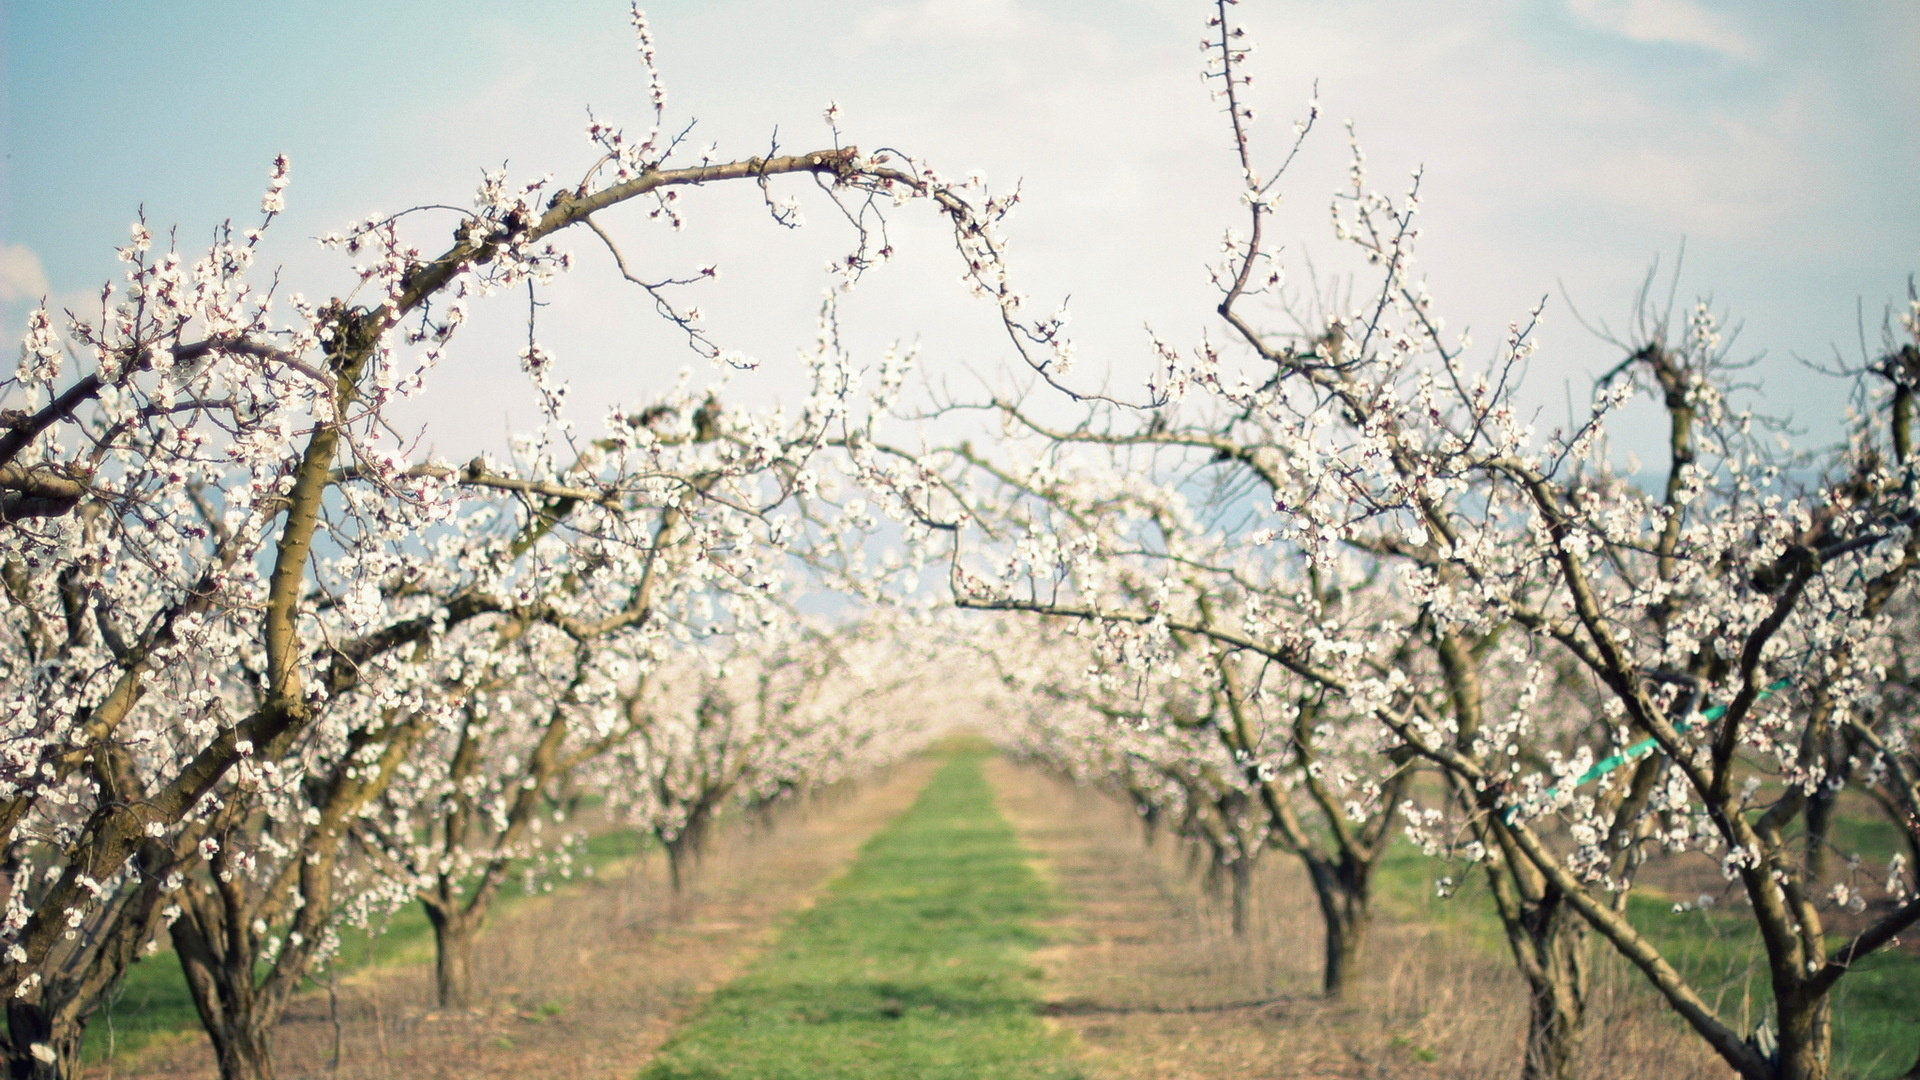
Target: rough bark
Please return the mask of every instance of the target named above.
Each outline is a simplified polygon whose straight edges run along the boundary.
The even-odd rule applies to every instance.
[[[1830,995],[1822,991],[1810,993],[1797,987],[1792,991],[1777,998],[1775,1011],[1779,1027],[1776,1070],[1781,1080],[1829,1080],[1832,1044]]]
[[[83,1029],[82,1023],[70,1021],[63,1022],[57,1013],[51,1014],[39,1005],[16,998],[7,1005],[7,1037],[3,1049],[8,1080],[73,1080],[80,1075],[79,1053]]]
[[[1521,937],[1513,946],[1528,953],[1520,965],[1529,993],[1529,1018],[1522,1072],[1523,1080],[1570,1080],[1574,1075],[1583,1040],[1589,987],[1588,942],[1587,927],[1576,911],[1550,896],[1547,900],[1527,906],[1520,920]]]
[[[486,908],[461,910],[427,902],[423,904],[434,933],[436,950],[435,981],[437,1004],[444,1009],[468,1009],[474,1001],[473,961],[474,947]]]
[[[1324,923],[1325,945],[1323,976],[1323,994],[1330,999],[1341,999],[1356,981],[1370,916],[1371,864],[1346,857],[1336,860],[1310,859],[1306,861]]]
[[[280,1012],[259,994],[252,978],[252,956],[229,956],[229,947],[239,940],[215,919],[207,920],[202,913],[184,912],[172,927],[172,938],[193,1002],[214,1048],[221,1080],[272,1080],[274,1075],[271,1029]]]

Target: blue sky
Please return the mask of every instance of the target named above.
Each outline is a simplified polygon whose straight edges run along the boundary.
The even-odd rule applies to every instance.
[[[1800,370],[1794,359],[1857,358],[1856,304],[1873,324],[1920,264],[1920,80],[1920,4],[1582,0],[1246,2],[1236,10],[1254,29],[1258,128],[1275,158],[1316,81],[1329,119],[1288,184],[1285,232],[1294,268],[1341,265],[1325,212],[1346,160],[1338,120],[1355,118],[1378,186],[1397,193],[1414,166],[1426,168],[1423,267],[1450,326],[1472,325],[1485,348],[1540,295],[1554,293],[1530,394],[1551,408],[1609,357],[1566,313],[1560,284],[1587,315],[1621,323],[1646,267],[1687,245],[1682,295],[1708,294],[1743,328],[1740,352],[1764,351],[1768,405],[1820,428],[1842,395]],[[118,272],[112,256],[138,206],[191,249],[223,218],[251,221],[273,154],[290,154],[294,179],[270,255],[286,265],[287,289],[318,296],[341,286],[343,265],[309,240],[364,214],[426,202],[465,204],[481,169],[506,163],[513,176],[574,175],[592,158],[582,134],[589,104],[605,119],[644,125],[644,86],[619,0],[431,3],[14,2],[4,8],[6,158],[0,209],[0,316],[15,328],[40,294],[69,304]],[[1181,343],[1213,329],[1203,267],[1238,209],[1224,132],[1198,76],[1206,5],[1185,0],[781,0],[710,0],[650,5],[673,116],[700,119],[693,141],[736,155],[826,142],[821,107],[838,99],[853,142],[901,146],[953,174],[980,167],[997,186],[1023,181],[1026,203],[1010,224],[1021,283],[1045,303],[1070,293],[1085,376],[1104,369],[1123,387],[1143,369],[1145,324]],[[689,233],[670,237],[632,216],[609,221],[629,249],[663,271],[717,260],[724,276],[703,301],[719,338],[770,361],[741,397],[781,393],[786,359],[807,343],[825,279],[820,267],[846,239],[817,203],[802,234],[781,234],[743,193],[714,192],[692,201]],[[941,371],[992,371],[1005,361],[985,311],[965,298],[936,223],[909,208],[897,216],[903,257],[848,298],[844,317],[860,350],[915,339]],[[555,292],[541,335],[571,372],[583,421],[606,401],[647,397],[689,361],[640,309],[587,237],[569,238],[582,264]],[[483,317],[412,417],[448,455],[467,453],[531,418],[511,363],[523,312],[506,303]]]

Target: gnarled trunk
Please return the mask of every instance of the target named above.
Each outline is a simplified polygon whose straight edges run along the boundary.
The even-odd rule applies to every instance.
[[[682,895],[689,876],[689,863],[692,855],[684,833],[663,844],[667,856],[670,888],[673,895],[677,897]]]
[[[269,1032],[252,1024],[240,1023],[218,1033],[209,1030],[213,1037],[221,1080],[273,1080],[275,1073]]]
[[[259,992],[254,981],[254,956],[250,949],[241,949],[241,955],[230,955],[233,941],[216,918],[205,927],[191,910],[174,923],[171,934],[194,1004],[215,1050],[221,1080],[272,1080],[274,1073],[271,1032],[280,1010],[268,996]]]
[[[1826,992],[1810,993],[1797,988],[1783,992],[1776,987],[1776,1015],[1779,1026],[1777,1057],[1777,1074],[1781,1080],[1829,1080],[1832,1039],[1830,997]]]
[[[671,836],[658,834],[667,855],[671,890],[676,897],[681,895],[689,882],[692,870],[702,851],[711,821],[712,805],[709,796],[693,804],[687,813],[686,819]]]
[[[470,1007],[474,1000],[473,959],[475,942],[484,919],[485,906],[462,909],[457,903],[443,905],[423,899],[423,906],[434,932],[436,951],[435,975],[436,1001],[442,1009],[464,1009]]]
[[[1343,855],[1339,860],[1305,858],[1324,924],[1325,944],[1323,975],[1323,994],[1330,999],[1340,999],[1356,980],[1363,945],[1370,920],[1371,865]]]
[[[1517,930],[1521,939],[1511,942],[1517,953],[1524,950],[1519,966],[1529,991],[1529,1018],[1522,1072],[1523,1080],[1569,1080],[1574,1075],[1584,1033],[1589,980],[1587,926],[1583,918],[1551,892],[1545,900],[1527,905],[1517,926],[1508,926],[1510,940]]]
[[[62,1020],[58,1010],[49,1011],[39,1004],[16,998],[8,1002],[6,1038],[0,1045],[9,1080],[73,1080],[80,1075],[80,1046],[84,1028],[81,1023]]]

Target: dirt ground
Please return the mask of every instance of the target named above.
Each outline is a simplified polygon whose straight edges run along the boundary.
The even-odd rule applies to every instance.
[[[419,966],[369,970],[339,981],[335,1005],[323,989],[297,1001],[276,1032],[278,1071],[283,1080],[481,1080],[513,1077],[632,1077],[697,1002],[740,970],[771,937],[782,916],[804,908],[879,827],[903,811],[925,784],[933,764],[922,761],[903,765],[881,781],[816,797],[804,806],[788,808],[770,828],[741,822],[720,833],[683,898],[672,898],[661,857],[640,860],[554,894],[518,905],[490,927],[476,957],[476,982],[489,1001],[484,1008],[447,1014],[432,1008],[431,972]],[[117,1080],[200,1080],[216,1076],[209,1044],[197,1031],[175,1043],[151,1047],[134,1060],[99,1066],[89,1076]]]
[[[1322,934],[1304,872],[1278,854],[1263,867],[1248,935],[1234,939],[1223,906],[1209,899],[1170,842],[1146,848],[1138,820],[1117,802],[999,760],[988,766],[1006,812],[1065,901],[1052,929],[1058,942],[1035,957],[1046,972],[1047,1012],[1081,1041],[1090,1075],[1103,1080],[1194,1080],[1266,1078],[1293,1080],[1470,1080],[1518,1075],[1525,1001],[1505,954],[1437,928],[1376,923],[1361,984],[1348,1003],[1330,1004],[1317,996]],[[1597,972],[1586,1061],[1587,1075],[1622,1080],[1682,1080],[1732,1075],[1693,1036],[1677,1027],[1622,971]]]
[[[1454,928],[1377,921],[1361,985],[1349,1001],[1330,1005],[1317,995],[1321,939],[1310,891],[1298,867],[1276,854],[1259,873],[1249,933],[1232,936],[1224,906],[1208,896],[1172,842],[1146,846],[1134,815],[1114,801],[996,758],[986,766],[1000,803],[1063,901],[1050,929],[1056,943],[1038,952],[1049,1022],[1075,1034],[1088,1075],[1102,1080],[1442,1080],[1502,1079],[1517,1075],[1525,1000],[1504,954]],[[631,1078],[704,996],[738,973],[771,938],[783,915],[803,909],[877,829],[909,806],[934,764],[917,761],[880,780],[793,807],[771,827],[741,822],[720,833],[685,897],[671,897],[661,858],[645,859],[516,907],[497,920],[482,942],[475,973],[488,1005],[456,1014],[431,1008],[431,973],[421,965],[367,970],[297,1002],[275,1035],[282,1080],[482,1080],[528,1076]],[[1731,1075],[1622,972],[1601,970],[1590,1009],[1587,1074],[1618,1080],[1720,1079]],[[204,1037],[196,1033],[90,1072],[92,1080],[212,1080],[216,1073]]]

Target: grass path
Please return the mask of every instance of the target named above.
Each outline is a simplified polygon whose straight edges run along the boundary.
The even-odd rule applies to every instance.
[[[713,993],[751,966],[798,910],[817,901],[829,882],[845,871],[866,841],[911,805],[939,764],[918,759],[858,784],[833,789],[785,807],[775,823],[731,816],[717,830],[685,895],[669,893],[664,859],[644,856],[542,895],[520,899],[487,928],[476,957],[476,978],[484,998],[476,1010],[441,1010],[433,1006],[429,940],[418,951],[426,963],[400,962],[414,949],[388,937],[378,940],[380,964],[339,979],[340,1063],[334,1068],[334,1013],[325,990],[297,998],[274,1034],[280,1075],[335,1080],[519,1080],[536,1075],[591,1080],[631,1080]],[[215,1080],[212,1054],[195,1021],[188,1030],[87,1070],[87,1080]],[[178,972],[171,956],[153,960]]]
[[[720,990],[642,1074],[643,1080],[809,1080],[905,1078],[1064,1080],[1079,1077],[1066,1037],[1048,1031],[1035,1013],[1038,971],[1024,955],[1043,940],[1032,924],[1048,912],[1049,898],[982,775],[983,750],[961,749],[952,752],[913,806],[869,841],[849,870],[742,976]]]

